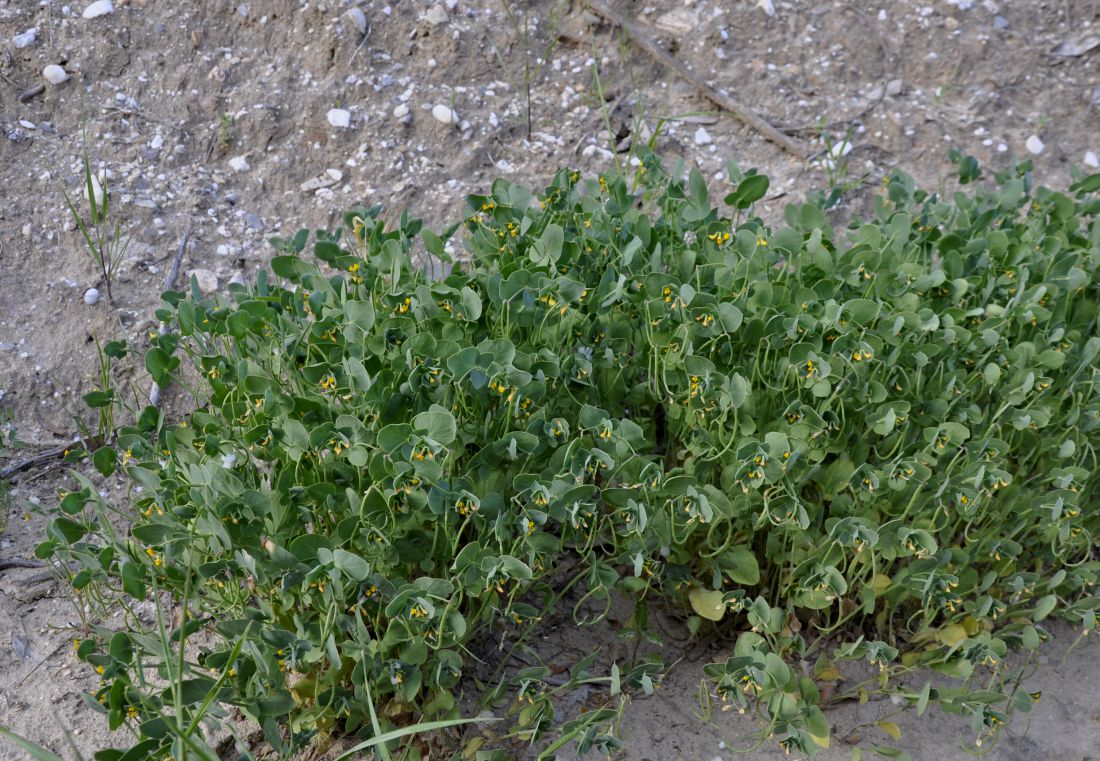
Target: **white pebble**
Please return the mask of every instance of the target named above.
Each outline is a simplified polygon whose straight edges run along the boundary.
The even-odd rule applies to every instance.
[[[439,26],[448,23],[449,19],[446,9],[442,6],[437,4],[432,7],[426,14],[426,20],[433,26]]]
[[[84,11],[82,15],[84,19],[92,19],[103,16],[108,15],[113,13],[115,9],[111,0],[94,0]]]
[[[102,206],[104,199],[104,192],[101,181],[96,175],[92,175],[88,180],[81,180],[82,193],[85,200],[94,201],[97,206]],[[90,183],[92,196],[89,197],[88,187]]]
[[[33,28],[33,27],[20,34],[17,34],[12,37],[12,43],[16,49],[21,49],[33,45],[37,38],[37,28]]]
[[[244,156],[236,156],[228,160],[229,167],[235,172],[240,173],[249,171],[250,165],[246,157]]]
[[[449,125],[453,125],[458,124],[459,120],[457,113],[448,106],[442,104],[438,104],[432,107],[432,114],[435,119],[441,123]]]
[[[97,304],[100,298],[100,292],[94,287],[85,291],[83,298],[85,304],[91,306]]]
[[[352,7],[345,14],[351,22],[361,34],[365,34],[367,29],[367,20],[363,11],[357,7]]]
[[[1094,152],[1090,151],[1086,151],[1083,160],[1084,164],[1092,168],[1100,168],[1100,160]]]
[[[409,115],[410,111],[409,107],[405,104],[400,104],[394,108],[393,112],[393,116],[398,119],[403,119]]]
[[[694,134],[694,138],[695,144],[701,146],[710,144],[713,142],[711,137],[704,127],[699,127]]]
[[[1030,135],[1025,142],[1025,146],[1030,153],[1034,155],[1041,154],[1045,148],[1045,145],[1039,137],[1035,135]]]
[[[333,108],[327,112],[327,119],[331,126],[339,128],[349,128],[351,123],[351,114],[347,109]]]
[[[69,79],[69,75],[61,66],[54,64],[50,64],[43,68],[42,74],[46,81],[52,85],[60,85]]]

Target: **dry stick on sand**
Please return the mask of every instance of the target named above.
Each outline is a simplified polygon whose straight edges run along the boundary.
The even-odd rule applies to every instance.
[[[801,160],[805,160],[810,152],[796,140],[782,133],[757,113],[734,97],[721,92],[708,84],[660,46],[636,24],[613,10],[601,0],[587,0],[588,6],[597,14],[624,31],[631,40],[656,60],[696,87],[706,98],[730,113],[744,124],[755,130],[767,139]]]
[[[163,291],[172,290],[178,277],[182,258],[188,244],[191,228],[190,222],[181,239],[171,267],[164,284]],[[159,384],[154,381],[149,394],[149,403],[155,407],[159,405],[161,389]],[[169,330],[167,323],[162,323],[158,330],[158,336],[165,336]]]

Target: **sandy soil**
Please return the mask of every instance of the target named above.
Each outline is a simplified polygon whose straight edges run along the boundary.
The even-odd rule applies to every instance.
[[[766,213],[834,181],[850,187],[841,215],[858,210],[885,173],[898,166],[937,188],[953,146],[996,168],[1016,157],[1032,158],[1038,182],[1063,186],[1074,167],[1096,161],[1100,96],[1100,3],[1093,0],[786,2],[727,0],[661,0],[617,4],[709,83],[731,92],[813,149],[848,138],[853,149],[832,174],[790,156],[720,111],[589,13],[581,0],[530,0],[530,96],[525,85],[524,38],[494,0],[341,2],[336,0],[115,0],[112,13],[91,20],[81,17],[90,0],[0,0],[0,374],[1,456],[12,460],[71,439],[75,418],[90,419],[79,398],[96,376],[95,342],[126,336],[141,346],[183,230],[191,229],[182,269],[207,289],[224,289],[233,278],[251,278],[272,256],[266,237],[329,224],[348,206],[381,202],[394,218],[406,207],[438,228],[458,215],[465,194],[486,187],[495,175],[538,185],[563,163],[593,173],[611,168],[637,132],[646,138],[661,126],[656,145],[666,158],[697,163],[720,190],[727,159],[758,167],[774,179]],[[105,727],[79,697],[95,680],[70,654],[77,608],[36,568],[0,571],[0,723],[63,750],[65,728],[83,751],[103,746]],[[1046,697],[1029,725],[1018,725],[990,758],[1094,759],[1100,730],[1100,651],[1093,642],[1061,662],[1056,646],[1035,679]],[[693,718],[700,654],[677,664],[657,697],[632,703],[623,720],[632,759],[771,758],[771,749],[742,755],[720,747],[745,748],[744,728],[726,716],[710,729]],[[130,242],[110,299],[67,215],[61,190],[79,196],[82,151],[104,177]],[[47,466],[21,473],[4,496],[0,559],[29,557],[57,490],[70,483],[62,469]],[[904,718],[901,744],[916,759],[962,759],[952,722]],[[867,734],[856,726],[880,706],[836,710],[837,735]],[[64,67],[69,80],[21,100],[51,63]],[[597,628],[571,643],[585,649],[604,647],[614,631]],[[117,380],[139,397],[147,393],[148,379],[124,372]],[[457,124],[443,124],[431,114],[435,105],[454,109]],[[186,409],[187,399],[169,389],[168,409]],[[848,758],[849,750],[839,741],[825,758]],[[92,306],[84,302],[90,287],[105,294]],[[0,758],[19,757],[0,745]],[[112,481],[103,490],[123,497]]]

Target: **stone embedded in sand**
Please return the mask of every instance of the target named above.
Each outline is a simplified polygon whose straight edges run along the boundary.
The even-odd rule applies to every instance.
[[[1097,154],[1092,151],[1086,151],[1083,158],[1083,163],[1091,168],[1100,168],[1100,159],[1098,159]]]
[[[107,15],[113,14],[115,9],[111,0],[94,0],[84,11],[82,15],[84,19],[92,19]]]
[[[367,20],[363,11],[357,7],[351,7],[345,14],[354,27],[358,30],[360,34],[365,34],[367,29]]]
[[[198,285],[200,291],[204,293],[212,293],[217,291],[219,282],[216,274],[210,270],[202,269],[193,269],[188,272],[188,278],[194,278]]]
[[[42,74],[45,80],[52,85],[60,85],[69,79],[69,75],[61,66],[54,64],[50,64],[43,68]]]
[[[688,8],[676,8],[656,18],[656,26],[660,29],[675,35],[686,35],[697,29],[699,24],[698,18],[694,12]]]
[[[1036,135],[1032,135],[1027,138],[1025,145],[1026,149],[1033,155],[1039,155],[1044,151],[1045,145],[1041,139]]]
[[[37,38],[37,28],[33,27],[20,34],[17,34],[12,37],[12,43],[15,48],[22,49],[34,44]]]
[[[83,296],[84,304],[91,306],[97,304],[100,298],[100,293],[97,288],[92,287],[86,290]]]
[[[441,123],[448,125],[454,125],[458,124],[459,120],[457,113],[448,106],[442,104],[438,104],[432,107],[432,116]]]
[[[99,207],[103,206],[104,196],[104,192],[101,179],[94,174],[88,179],[81,178],[82,194],[85,200],[92,201]],[[89,183],[91,187],[91,196],[89,196]]]
[[[347,109],[333,108],[327,112],[327,119],[330,125],[337,128],[349,128],[351,123],[351,114]]]
[[[433,26],[440,26],[449,22],[449,16],[445,8],[441,4],[436,4],[426,13],[426,20]]]
[[[714,142],[708,132],[703,127],[699,127],[694,134],[694,140],[696,145],[702,146],[710,144]]]
[[[240,173],[247,172],[251,168],[246,156],[236,156],[228,160],[229,167],[235,172]]]

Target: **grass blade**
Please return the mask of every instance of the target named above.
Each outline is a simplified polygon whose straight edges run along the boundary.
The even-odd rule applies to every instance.
[[[64,759],[43,747],[3,727],[0,727],[0,736],[10,740],[21,748],[35,761],[64,761]]]
[[[353,747],[334,760],[336,761],[345,761],[361,751],[387,743],[393,740],[421,733],[434,731],[460,725],[481,722],[494,722],[500,720],[496,718],[468,718],[462,719],[442,720],[422,723],[394,730],[375,737]]]

